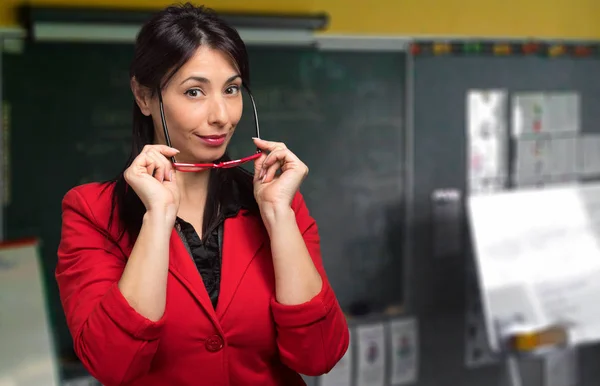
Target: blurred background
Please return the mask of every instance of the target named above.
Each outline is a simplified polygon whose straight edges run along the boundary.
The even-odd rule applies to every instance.
[[[541,189],[593,179],[600,174],[598,107],[600,103],[600,2],[589,0],[421,1],[289,0],[209,0],[200,3],[214,8],[231,21],[248,45],[252,88],[264,139],[283,141],[310,167],[311,173],[301,189],[320,228],[325,268],[352,328],[352,348],[329,377],[307,378],[308,385],[510,385],[503,362],[489,351],[465,206],[468,195],[526,188]],[[103,0],[0,0],[1,199],[0,294],[0,385],[95,385],[77,361],[59,301],[54,275],[61,222],[61,198],[74,185],[113,178],[122,169],[129,151],[132,97],[129,87],[128,69],[137,30],[151,12],[171,3],[167,1]],[[525,385],[600,385],[600,352],[593,344],[579,350],[564,382],[550,375],[547,361],[521,365]],[[14,377],[16,351],[49,354],[59,383],[20,383]],[[231,151],[235,157],[251,150],[252,118],[248,103]],[[23,245],[32,246],[33,266],[21,276],[11,273]],[[31,308],[20,305],[21,291],[30,292]],[[25,338],[28,348],[19,348]]]

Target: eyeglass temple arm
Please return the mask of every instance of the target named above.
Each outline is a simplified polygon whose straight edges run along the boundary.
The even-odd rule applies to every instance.
[[[164,110],[162,95],[160,88],[157,91],[158,95],[160,112],[163,129],[167,146],[171,147],[171,143],[168,131],[167,125],[165,117]],[[170,156],[171,160],[174,165],[176,163],[175,156]]]
[[[258,117],[256,105],[255,101],[251,92],[248,86],[244,83],[243,86],[246,90],[250,98],[253,110],[253,115],[255,123],[255,130],[256,137],[260,139],[260,130]],[[258,152],[262,151],[258,148],[257,149],[257,153]]]

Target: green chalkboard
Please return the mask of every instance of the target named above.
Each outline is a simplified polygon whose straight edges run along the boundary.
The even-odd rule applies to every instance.
[[[312,48],[250,47],[252,87],[257,104],[263,138],[284,142],[307,163],[311,171],[302,189],[312,213],[320,227],[325,265],[343,308],[357,301],[366,301],[381,307],[402,301],[403,292],[402,227],[403,179],[404,54],[388,52],[323,52]],[[53,275],[61,221],[60,205],[62,197],[69,188],[84,182],[111,178],[120,170],[129,151],[131,105],[133,101],[129,88],[128,69],[133,49],[132,45],[42,44],[28,44],[22,54],[4,54],[4,96],[10,112],[10,202],[5,213],[8,238],[39,236],[43,242],[42,250],[49,298],[60,350],[65,355],[71,351],[71,340],[62,315]],[[253,132],[251,115],[246,102],[244,116],[230,150],[234,157],[252,151],[250,137]]]

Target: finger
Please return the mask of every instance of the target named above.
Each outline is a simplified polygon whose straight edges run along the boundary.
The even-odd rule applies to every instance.
[[[158,144],[156,145],[145,145],[142,151],[142,153],[146,153],[152,150],[156,150],[157,151],[165,156],[170,157],[175,155],[179,153],[180,151],[174,148],[163,145]]]
[[[263,163],[263,169],[267,169],[272,165],[279,161],[286,162],[298,162],[300,161],[298,157],[288,149],[277,149],[268,155]]]
[[[174,168],[170,160],[165,156],[157,151],[153,151],[152,154],[154,158],[158,158],[159,166],[159,171],[162,172],[162,178],[161,182],[166,181],[172,181],[172,172]]]
[[[266,158],[267,158],[267,154],[265,153],[261,153],[261,155],[255,160],[254,165],[254,182],[256,182],[262,179],[264,173],[263,170],[263,164]]]
[[[142,152],[136,157],[132,163],[138,166],[146,166],[145,161],[146,163],[146,158],[144,157],[148,152],[152,151],[156,151],[166,157],[170,157],[175,155],[179,153],[179,150],[162,145],[146,145],[142,150]]]
[[[148,153],[142,153],[135,159],[133,165],[138,172],[143,173],[145,172],[151,176],[153,176],[156,168],[156,161],[151,157],[150,157]]]
[[[172,181],[173,179],[173,175],[175,172],[174,166],[170,160],[164,155],[154,150],[153,154],[155,157],[159,159],[161,165],[162,165],[164,173],[164,180],[167,181]]]
[[[264,162],[263,163],[263,169],[265,170],[272,164],[271,161],[273,159],[271,155],[278,152],[282,151],[286,151],[288,149],[284,148],[277,147],[271,151],[267,156]]]
[[[281,169],[283,170],[284,163],[281,161],[274,163],[265,170],[262,180],[263,184],[264,183],[270,182],[275,179],[278,170]]]
[[[299,161],[299,160],[290,150],[286,149],[279,149],[269,154],[269,155],[263,164],[263,171],[264,171],[262,179],[263,182],[270,182],[275,176],[278,169],[284,170],[288,164],[292,164]]]
[[[156,178],[158,173],[159,164],[159,160],[155,157],[153,155],[151,150],[150,150],[144,154],[147,163],[146,170],[151,177]]]
[[[287,147],[284,143],[280,142],[276,142],[268,141],[258,138],[253,138],[253,140],[255,144],[258,148],[262,150],[273,151],[277,148],[287,149]]]
[[[157,168],[162,167],[161,170],[163,174],[162,180],[170,180],[174,171],[172,164],[167,158],[180,152],[178,150],[162,145],[146,145],[143,150],[133,162],[134,166],[138,168],[138,170],[145,170],[148,174],[156,176]]]
[[[156,161],[146,153],[142,153],[136,157],[132,163],[131,167],[129,169],[136,175],[140,175],[147,174],[151,176],[155,173],[155,169],[157,168]]]
[[[159,153],[155,150],[150,150],[146,155],[152,160],[152,164],[154,168],[153,173],[154,178],[161,182],[163,182],[165,178],[165,165],[160,158],[165,158]]]

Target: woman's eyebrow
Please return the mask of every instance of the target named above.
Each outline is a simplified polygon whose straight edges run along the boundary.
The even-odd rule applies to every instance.
[[[194,75],[187,78],[180,83],[183,84],[191,80],[192,80],[196,81],[200,83],[209,84],[211,83],[209,79],[205,77],[201,76]],[[227,83],[231,82],[237,78],[242,77],[238,74],[236,74],[227,79],[225,83]]]

